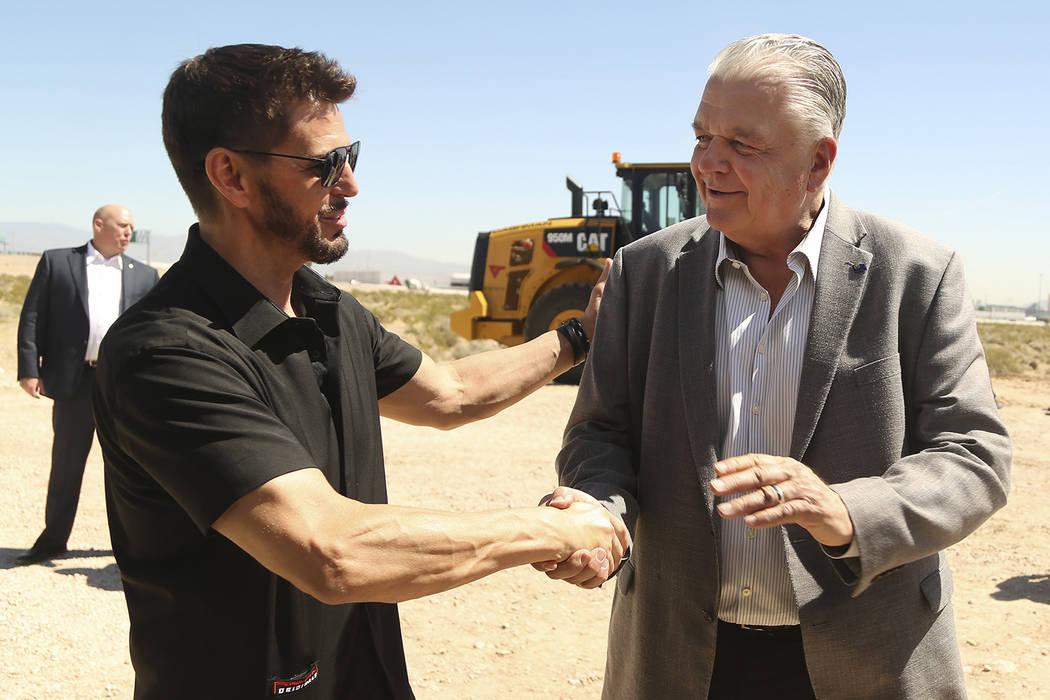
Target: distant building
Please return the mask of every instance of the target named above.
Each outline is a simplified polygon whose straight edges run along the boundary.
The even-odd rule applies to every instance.
[[[372,284],[387,284],[396,274],[392,272],[379,270],[335,270],[332,274],[333,281],[347,283],[352,282],[356,282]]]
[[[334,282],[341,283],[391,284],[393,279],[397,279],[396,285],[411,289],[427,289],[436,287],[443,288],[448,286],[443,273],[414,273],[410,270],[395,272],[388,270],[367,269],[363,270],[358,270],[334,270],[330,272],[326,272]]]
[[[976,310],[976,317],[979,322],[983,320],[990,321],[996,320],[1023,321],[1026,317],[1026,310],[1020,307],[1003,305],[989,305],[980,305]]]
[[[1050,311],[1041,307],[1037,301],[1025,309],[1026,315],[1040,321],[1046,321],[1050,320]]]

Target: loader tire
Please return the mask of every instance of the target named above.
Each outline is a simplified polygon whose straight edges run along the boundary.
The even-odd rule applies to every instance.
[[[587,306],[592,286],[584,283],[570,283],[553,288],[538,298],[531,307],[525,321],[525,339],[530,340],[548,331],[556,328],[563,322],[573,317],[582,317]],[[584,362],[554,378],[554,382],[562,384],[578,384],[582,375]]]

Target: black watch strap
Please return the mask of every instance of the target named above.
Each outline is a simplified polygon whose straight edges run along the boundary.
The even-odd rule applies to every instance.
[[[556,330],[565,336],[573,350],[574,356],[574,366],[580,364],[585,360],[590,347],[590,343],[587,337],[579,317],[575,317],[567,320],[558,326]]]

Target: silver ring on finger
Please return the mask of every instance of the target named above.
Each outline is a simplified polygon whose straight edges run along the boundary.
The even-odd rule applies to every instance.
[[[776,485],[770,485],[771,489],[775,492],[777,499],[777,503],[783,503],[785,500],[785,496],[780,486]]]

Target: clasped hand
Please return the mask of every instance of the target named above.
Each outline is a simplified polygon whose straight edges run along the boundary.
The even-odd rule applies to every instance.
[[[589,550],[581,549],[574,552],[568,557],[560,562],[552,561],[534,563],[533,567],[546,573],[549,578],[563,581],[588,589],[599,587],[603,583],[616,571],[624,554],[631,545],[630,535],[623,521],[605,509],[595,498],[584,492],[561,485],[541,500],[539,504],[561,509],[567,509],[575,503],[584,503],[596,505],[608,520],[612,528],[614,536],[609,549],[600,547]]]

